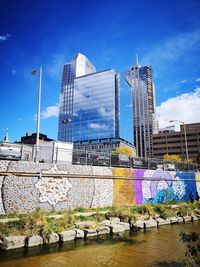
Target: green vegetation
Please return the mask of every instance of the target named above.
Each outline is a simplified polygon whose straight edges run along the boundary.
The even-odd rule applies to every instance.
[[[155,204],[154,207],[155,212],[161,217],[159,218],[165,219],[169,217],[171,217],[177,215],[176,212],[176,210],[171,208],[171,205],[167,204]]]
[[[185,256],[186,256],[185,260],[183,262],[184,266],[188,266],[195,267],[200,266],[200,241],[199,234],[195,232],[190,233],[180,232],[180,235],[179,233],[182,242],[186,245],[186,249],[187,249]]]
[[[167,161],[182,162],[183,161],[181,157],[178,155],[172,155],[166,154],[163,156],[163,160]]]
[[[41,210],[37,210],[31,213],[27,214],[22,214],[18,215],[19,220],[17,221],[10,221],[6,223],[0,223],[0,237],[1,237],[9,235],[23,235],[28,236],[37,235],[37,234],[43,237],[44,238],[48,238],[49,235],[54,232],[60,232],[66,230],[70,227],[74,225],[75,221],[75,217],[69,213],[70,214],[66,214],[61,218],[53,218],[49,217],[48,218],[47,213]]]
[[[134,157],[135,155],[135,150],[130,148],[131,147],[125,146],[123,147],[118,147],[116,150],[112,151],[112,154],[122,154],[126,155],[130,157]]]
[[[128,220],[132,219],[133,217],[133,215],[130,209],[130,207],[118,207],[112,206],[109,210],[105,215],[105,218],[108,219],[113,218],[111,217],[116,217],[120,218],[121,221],[128,222]]]
[[[0,237],[11,235],[22,235],[29,236],[38,234],[46,240],[50,234],[54,232],[58,233],[67,230],[72,227],[74,227],[77,222],[88,222],[87,228],[98,228],[100,222],[106,219],[109,219],[113,217],[118,217],[122,221],[130,223],[140,219],[143,220],[160,217],[166,219],[167,217],[193,215],[200,216],[200,203],[192,203],[194,204],[183,202],[185,203],[167,204],[148,204],[116,207],[114,206],[105,208],[87,209],[81,207],[73,210],[68,210],[45,212],[39,209],[31,213],[23,214],[17,214],[17,213],[2,215],[1,218],[8,219],[8,222],[0,222]],[[12,219],[17,219],[19,220],[12,221]]]

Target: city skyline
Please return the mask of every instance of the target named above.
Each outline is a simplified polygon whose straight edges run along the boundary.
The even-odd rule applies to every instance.
[[[161,128],[170,124],[168,121],[177,119],[189,123],[200,121],[198,108],[200,104],[200,68],[199,64],[200,52],[200,5],[199,1],[177,1],[171,5],[169,1],[162,1],[155,3],[148,1],[128,1],[122,2],[111,1],[107,2],[87,1],[83,4],[79,2],[66,4],[65,1],[59,1],[59,5],[55,0],[43,1],[39,6],[37,1],[28,1],[1,0],[0,55],[1,60],[0,71],[1,108],[0,133],[0,140],[4,138],[7,127],[9,131],[9,140],[14,141],[29,132],[36,132],[36,123],[35,116],[37,112],[38,76],[31,76],[31,71],[42,65],[43,69],[41,115],[41,127],[40,132],[46,134],[51,138],[57,139],[58,117],[58,108],[62,67],[77,52],[83,53],[90,59],[99,71],[105,69],[112,68],[121,74],[119,79],[123,79],[122,73],[127,70],[136,62],[135,55],[139,54],[139,64],[152,66],[156,90],[157,112],[159,123]],[[122,114],[129,114],[131,109],[131,99],[129,99],[130,92],[122,84],[121,88]],[[129,125],[123,123],[124,131],[129,131]],[[118,15],[110,17],[110,13]]]
[[[127,82],[131,88],[132,94],[132,102],[133,126],[133,130],[134,144],[136,148],[136,152],[138,156],[147,158],[148,157],[152,157],[152,134],[158,133],[158,124],[155,105],[156,101],[155,96],[155,87],[152,72],[152,68],[149,66],[141,66],[138,64],[138,60],[136,60],[136,64],[130,68],[130,70],[126,73],[125,78]]]

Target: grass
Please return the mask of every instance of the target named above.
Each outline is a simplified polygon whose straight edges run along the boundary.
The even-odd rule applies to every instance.
[[[22,235],[29,236],[38,234],[44,238],[48,238],[51,233],[64,231],[74,226],[76,222],[81,221],[90,221],[93,228],[94,227],[98,227],[100,222],[106,219],[109,219],[113,217],[119,217],[121,221],[128,222],[133,222],[138,219],[148,219],[152,217],[160,217],[164,219],[168,217],[177,216],[196,215],[200,215],[200,203],[188,203],[186,202],[182,203],[176,203],[176,205],[164,204],[149,204],[117,207],[113,206],[108,208],[86,209],[82,207],[77,208],[73,210],[67,210],[47,212],[37,208],[34,212],[26,214],[19,214],[15,213],[3,215],[0,217],[4,219],[9,218],[19,218],[19,221],[10,221],[6,223],[0,223],[0,239],[4,236],[13,235]],[[86,213],[91,211],[95,213],[88,216],[85,214],[76,214],[82,212]],[[52,215],[60,215],[60,214],[64,216],[61,218],[52,217]]]
[[[172,209],[170,205],[164,204],[156,204],[155,203],[154,208],[155,213],[159,215],[161,217],[159,218],[165,219],[169,217],[176,216],[176,211]]]
[[[3,223],[0,223],[0,237],[6,236],[9,235],[23,235],[27,236],[38,235],[42,236],[43,238],[47,238],[51,233],[56,232],[60,232],[66,230],[70,227],[74,225],[75,221],[75,217],[70,214],[66,214],[61,218],[49,218],[45,212],[41,210],[37,210],[33,212],[28,214],[22,215],[19,216],[19,221]]]

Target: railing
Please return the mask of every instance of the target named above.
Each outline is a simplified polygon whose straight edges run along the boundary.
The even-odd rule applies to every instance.
[[[55,163],[62,162],[71,164],[82,165],[104,166],[113,167],[122,167],[129,168],[146,169],[150,169],[154,170],[158,169],[170,171],[200,171],[200,165],[184,162],[165,161],[161,159],[155,158],[149,158],[129,157],[125,155],[119,154],[120,155],[103,152],[87,151],[89,150],[66,149],[55,147],[51,147],[39,146],[36,150],[36,146],[30,146],[19,144],[10,144],[7,146],[0,146],[0,159],[11,160],[38,161],[37,162]]]
[[[150,169],[154,170],[158,169],[172,171],[196,171],[200,170],[200,165],[189,163],[183,162],[165,161],[161,159],[155,158],[148,158],[130,157],[121,154],[117,155],[118,154],[105,153],[101,152],[87,151],[73,150],[73,156],[72,163],[75,164],[102,166],[117,167],[135,168],[142,169]]]

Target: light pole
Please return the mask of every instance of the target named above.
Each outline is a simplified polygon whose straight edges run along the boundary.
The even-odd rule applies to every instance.
[[[172,121],[168,121],[171,123],[176,121],[182,124],[183,126],[184,131],[185,143],[186,155],[186,159],[188,163],[189,158],[188,155],[188,151],[187,140],[186,131],[185,122],[177,120],[170,120]]]
[[[38,102],[37,117],[37,121],[36,138],[36,145],[35,162],[39,161],[38,160],[38,156],[39,140],[40,124],[40,114],[41,98],[41,94],[42,78],[42,68],[40,65],[39,72],[39,81],[38,98]],[[34,69],[31,73],[32,75],[36,75],[37,71],[37,69]]]

